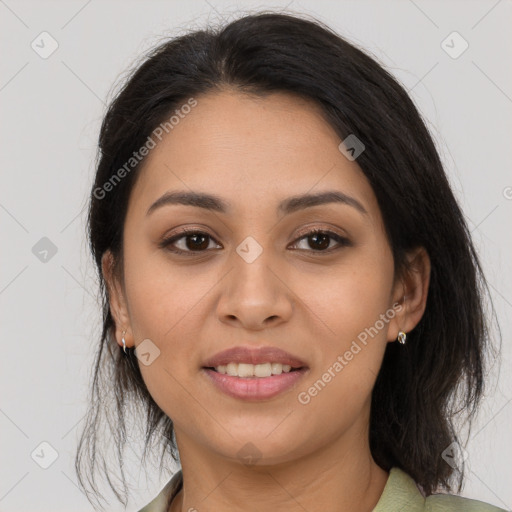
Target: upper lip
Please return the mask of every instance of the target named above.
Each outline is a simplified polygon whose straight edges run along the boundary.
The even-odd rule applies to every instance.
[[[293,368],[299,368],[307,366],[304,362],[295,356],[279,348],[271,346],[265,346],[257,348],[253,347],[236,346],[220,352],[216,354],[205,362],[203,367],[216,367],[221,365],[225,365],[229,363],[246,363],[255,365],[269,362],[272,363],[280,363],[284,365],[289,365]]]

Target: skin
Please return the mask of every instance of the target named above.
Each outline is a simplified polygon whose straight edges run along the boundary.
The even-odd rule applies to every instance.
[[[124,230],[124,277],[114,276],[110,252],[104,254],[103,265],[119,345],[124,331],[127,346],[134,347],[149,337],[161,353],[148,367],[139,363],[144,380],[157,405],[173,420],[183,469],[184,487],[171,504],[170,511],[291,511],[345,510],[372,511],[379,499],[389,476],[371,457],[368,438],[371,393],[388,342],[395,342],[399,331],[412,331],[425,311],[431,262],[422,247],[408,254],[414,268],[399,278],[393,275],[393,258],[374,193],[356,161],[350,161],[337,149],[341,140],[312,103],[281,92],[258,98],[227,89],[196,98],[198,103],[149,154],[131,195]],[[232,398],[215,389],[200,369],[205,360],[221,350],[239,345],[276,345],[305,361],[310,369],[296,387],[268,400],[253,402]],[[365,329],[372,325],[397,302],[401,308],[355,357],[306,405],[298,402],[297,394],[310,388]],[[224,214],[184,205],[167,205],[146,216],[149,206],[167,190],[192,190],[216,194],[232,204],[232,212]],[[369,214],[364,215],[350,205],[334,203],[319,205],[284,216],[276,210],[278,202],[290,196],[335,189],[356,198]],[[192,255],[178,256],[157,244],[186,225],[211,236],[198,252],[192,252],[194,240],[183,238],[173,244]],[[301,232],[305,228],[331,229],[352,241],[350,246],[341,246],[333,239],[328,239],[330,254]],[[235,250],[248,235],[261,245],[263,253],[249,265]],[[259,450],[258,463],[246,466],[236,453],[250,441]]]

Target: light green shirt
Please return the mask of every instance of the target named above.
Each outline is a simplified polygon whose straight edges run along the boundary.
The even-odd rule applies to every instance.
[[[426,498],[422,494],[413,479],[407,473],[396,467],[391,469],[389,477],[379,500],[372,512],[451,512],[455,511],[464,512],[506,512],[505,510],[480,501],[449,494],[434,494]],[[182,474],[181,470],[174,474],[155,499],[145,506],[138,512],[167,512],[172,500],[182,487]]]

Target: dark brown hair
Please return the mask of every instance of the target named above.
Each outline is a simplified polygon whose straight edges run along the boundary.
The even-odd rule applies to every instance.
[[[463,417],[471,422],[483,391],[486,348],[491,349],[484,299],[490,295],[464,216],[452,192],[434,143],[419,113],[405,90],[377,61],[316,20],[275,13],[262,13],[241,18],[220,28],[196,31],[167,41],[148,53],[143,63],[134,70],[108,108],[101,127],[96,177],[91,193],[88,226],[89,242],[98,271],[103,312],[103,328],[97,351],[90,408],[77,452],[76,469],[81,487],[85,476],[95,489],[94,473],[102,454],[96,447],[101,438],[102,417],[106,416],[119,461],[115,464],[126,490],[122,459],[126,440],[125,408],[145,407],[145,458],[152,439],[160,444],[162,465],[166,454],[179,461],[172,422],[151,397],[143,381],[135,354],[123,355],[114,337],[114,325],[101,266],[101,258],[108,249],[114,254],[117,274],[122,277],[122,233],[129,199],[139,168],[139,164],[105,194],[98,192],[145,142],[154,129],[189,99],[228,86],[245,93],[263,95],[276,91],[294,93],[315,101],[342,140],[353,133],[367,148],[356,160],[377,196],[394,258],[395,276],[405,272],[405,252],[419,246],[426,248],[431,260],[430,286],[425,312],[417,327],[408,334],[408,344],[389,343],[373,390],[370,423],[370,447],[374,459],[384,470],[397,466],[412,476],[428,495],[440,488],[451,489],[450,480],[458,475],[460,491],[463,477],[442,459],[441,453],[455,440]],[[121,497],[111,480],[103,457],[103,470],[119,501]]]

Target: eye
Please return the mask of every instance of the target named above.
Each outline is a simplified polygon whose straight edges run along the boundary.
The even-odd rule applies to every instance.
[[[159,248],[164,248],[178,255],[189,255],[200,252],[206,252],[210,247],[210,242],[214,240],[209,234],[198,230],[190,229],[183,229],[180,233],[164,239],[159,244]],[[313,251],[318,253],[325,252],[330,253],[339,248],[352,245],[350,240],[332,231],[328,230],[313,229],[305,233],[295,242],[307,239],[311,242],[312,240]],[[331,248],[329,238],[338,243],[338,247]],[[182,241],[184,239],[181,248],[175,246],[175,244]],[[303,248],[299,250],[310,250]]]
[[[314,247],[314,252],[320,253],[325,252],[330,253],[340,248],[341,247],[350,246],[351,244],[350,240],[334,232],[329,230],[314,229],[309,231],[299,238],[297,241],[306,240],[306,242],[310,247]],[[335,241],[340,245],[337,247],[329,248],[331,239]],[[304,250],[308,250],[307,246]]]
[[[206,233],[198,230],[188,229],[184,229],[180,233],[167,238],[158,243],[160,248],[164,248],[176,254],[190,255],[190,253],[201,252],[205,252],[209,246],[209,242],[213,240],[213,237]],[[185,239],[182,248],[174,247],[174,243],[183,241],[181,239]]]

